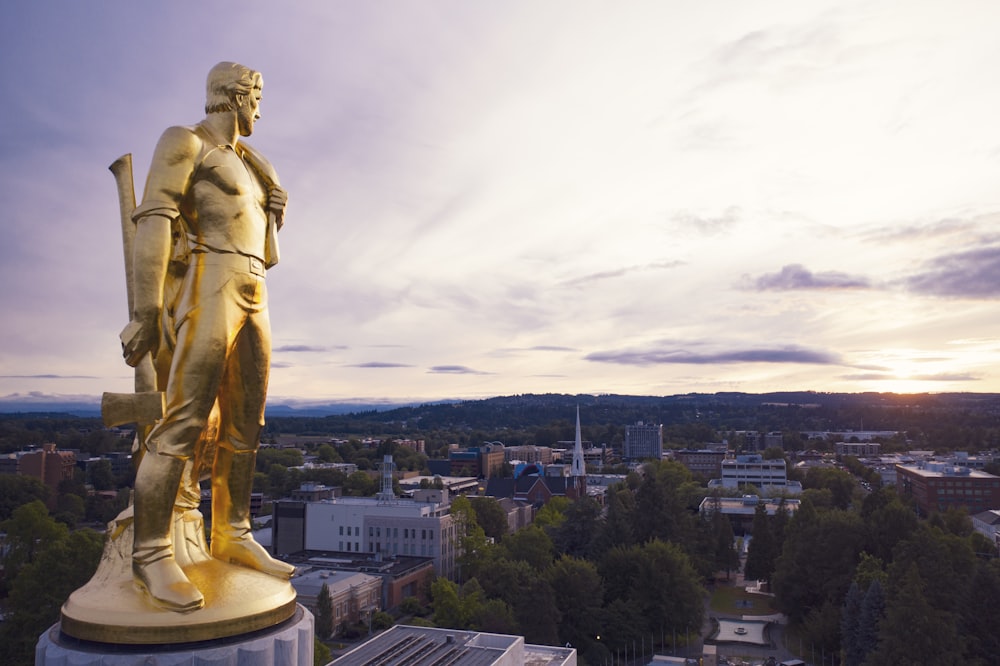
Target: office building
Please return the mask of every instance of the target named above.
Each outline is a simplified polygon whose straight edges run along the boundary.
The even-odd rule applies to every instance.
[[[1000,507],[1000,478],[982,471],[940,462],[926,461],[909,464],[896,464],[897,488],[900,493],[911,496],[925,515],[938,511],[944,511],[950,508],[963,508],[972,515]]]
[[[625,432],[623,458],[627,460],[640,460],[647,459],[660,460],[663,452],[663,426],[638,422],[633,425],[626,425]]]

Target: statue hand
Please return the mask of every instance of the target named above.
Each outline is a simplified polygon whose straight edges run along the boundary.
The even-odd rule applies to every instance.
[[[273,185],[269,191],[267,208],[269,212],[273,212],[279,229],[283,226],[283,218],[288,199],[288,194],[286,190],[278,185]]]
[[[119,336],[122,343],[123,355],[128,365],[132,367],[137,366],[143,357],[148,353],[156,354],[160,341],[159,327],[154,320],[152,323],[136,319],[128,323]]]

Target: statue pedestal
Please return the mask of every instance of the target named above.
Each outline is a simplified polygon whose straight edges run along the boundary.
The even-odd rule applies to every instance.
[[[278,625],[248,634],[192,643],[160,645],[114,644],[79,640],[62,633],[60,623],[55,624],[41,636],[36,647],[36,666],[145,666],[152,664],[164,666],[313,666],[314,619],[311,613],[298,604],[294,615],[288,620]]]

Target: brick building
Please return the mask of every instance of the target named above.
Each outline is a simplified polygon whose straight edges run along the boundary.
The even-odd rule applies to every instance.
[[[929,462],[896,465],[897,479],[897,487],[901,493],[911,496],[925,515],[950,508],[964,508],[972,515],[1000,507],[1000,477],[977,470],[939,462]]]

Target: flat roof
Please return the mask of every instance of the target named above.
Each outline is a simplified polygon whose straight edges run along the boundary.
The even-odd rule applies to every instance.
[[[506,659],[508,664],[512,651],[516,651],[520,642],[523,654],[523,664],[534,666],[560,666],[566,664],[575,664],[575,650],[568,648],[523,645],[523,637],[517,636],[448,629],[395,625],[385,632],[376,636],[331,662],[340,666],[402,666],[421,663],[442,661],[453,666],[492,666]]]

